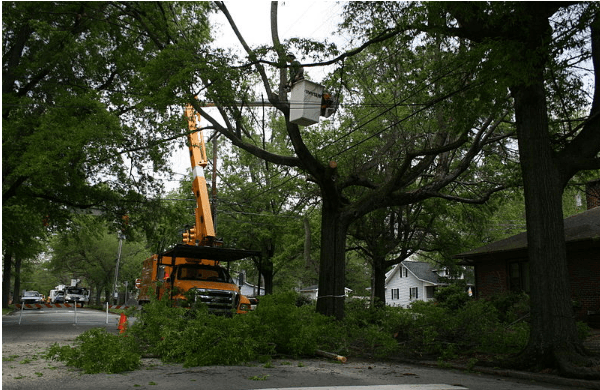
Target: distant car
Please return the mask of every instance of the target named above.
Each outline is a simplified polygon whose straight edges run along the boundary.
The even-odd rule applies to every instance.
[[[41,304],[43,298],[41,294],[37,291],[25,291],[23,296],[21,298],[21,302],[27,304]]]

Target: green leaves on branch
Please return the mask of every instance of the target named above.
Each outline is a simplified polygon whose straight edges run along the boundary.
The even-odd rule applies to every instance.
[[[476,301],[468,298],[463,288],[457,287],[440,296],[440,303],[417,301],[408,309],[393,307],[371,308],[364,299],[347,301],[347,317],[341,322],[314,312],[314,307],[293,292],[262,297],[257,309],[247,314],[230,317],[210,315],[205,311],[169,307],[168,301],[154,301],[146,305],[137,321],[121,336],[110,335],[103,329],[94,329],[79,336],[74,347],[53,345],[45,356],[63,361],[68,365],[83,369],[87,373],[128,371],[138,367],[141,355],[157,356],[166,362],[182,364],[186,367],[213,365],[235,365],[256,361],[266,361],[278,357],[313,357],[321,350],[349,357],[386,358],[402,356],[433,356],[443,360],[466,354],[480,353],[501,355],[518,351],[527,340],[528,326],[519,320],[528,309],[527,302],[523,296],[501,296],[492,301]]]
[[[60,346],[55,343],[50,347],[45,355],[45,359],[59,360],[70,366],[82,369],[84,373],[89,374],[102,373],[117,373],[134,370],[140,366],[141,358],[138,346],[133,338],[120,336],[108,333],[104,328],[95,328],[83,333],[76,338],[75,346]]]

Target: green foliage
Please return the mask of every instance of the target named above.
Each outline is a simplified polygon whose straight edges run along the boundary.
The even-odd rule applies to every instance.
[[[114,335],[106,332],[104,328],[96,328],[83,333],[76,338],[76,347],[67,346],[51,345],[44,358],[57,360],[65,362],[65,364],[82,369],[86,374],[91,374],[103,372],[110,373],[117,373],[136,369],[140,364],[140,356],[137,344],[133,338]]]
[[[181,363],[187,366],[195,366],[217,364],[237,364],[258,359],[262,356],[271,356],[275,354],[283,354],[296,356],[312,355],[319,344],[324,328],[333,320],[316,314],[311,306],[297,307],[295,294],[280,295],[263,297],[257,311],[244,315],[237,315],[232,317],[211,315],[202,309],[195,310],[169,307],[164,301],[154,301],[146,305],[140,319],[131,329],[131,333],[142,342],[147,352],[160,355],[163,360]]]
[[[184,328],[187,321],[187,316],[188,310],[180,307],[172,307],[166,296],[159,300],[153,298],[150,303],[142,305],[142,309],[137,321],[128,330],[139,342],[143,352],[153,354],[161,354],[161,342],[164,336],[163,333],[172,330],[178,331]],[[154,297],[155,293],[150,295]]]
[[[530,306],[529,297],[527,294],[520,292],[508,292],[510,293],[497,294],[489,298],[489,302],[494,306],[498,313],[500,322],[511,323],[529,315],[529,310]]]
[[[253,314],[257,316],[259,321],[255,330],[257,336],[262,338],[265,343],[272,343],[277,353],[296,356],[314,355],[315,351],[327,338],[331,334],[327,331],[334,325],[333,319],[316,313],[313,305],[297,305],[298,297],[296,293],[291,292],[262,297],[257,309]]]
[[[61,276],[60,283],[67,283],[74,273],[82,280],[82,286],[92,288],[93,292],[108,290],[112,290],[113,285],[116,259],[119,248],[119,240],[116,232],[103,218],[96,216],[78,215],[68,224],[70,228],[55,235],[51,241],[52,256],[49,269],[54,273]],[[134,285],[135,280],[139,275],[141,263],[149,254],[142,242],[133,242],[126,239],[121,241],[121,254],[119,272],[119,282],[128,281],[130,286]],[[42,293],[47,294],[49,289],[57,285],[55,284]]]
[[[399,340],[404,344],[404,351],[411,354],[440,356],[446,359],[453,357],[457,354],[464,354],[474,352],[493,354],[500,354],[517,352],[527,344],[529,328],[525,322],[508,323],[501,320],[500,312],[491,302],[483,300],[473,300],[468,302],[461,307],[418,301],[413,304],[404,317],[399,330]]]
[[[464,280],[460,280],[455,283],[448,285],[450,286],[443,287],[436,291],[435,296],[436,301],[440,306],[445,307],[453,311],[459,310],[465,306],[472,298],[466,294],[466,283]]]
[[[303,357],[316,355],[318,350],[344,355],[384,359],[401,355],[436,357],[442,361],[469,354],[505,354],[519,351],[527,342],[529,329],[526,322],[505,323],[501,321],[498,309],[490,301],[478,300],[469,301],[459,307],[416,301],[410,309],[391,307],[370,307],[367,301],[356,299],[347,301],[346,316],[341,322],[317,313],[313,305],[299,305],[299,294],[292,292],[262,297],[258,309],[245,315],[219,316],[210,314],[204,309],[187,309],[170,306],[166,300],[155,300],[146,305],[137,321],[121,336],[110,335],[103,329],[94,329],[79,336],[74,347],[53,345],[44,357],[62,360],[68,365],[81,368],[88,372],[116,372],[135,369],[138,365],[142,354],[158,355],[163,361],[182,364],[186,367],[213,365],[235,365],[254,361],[263,364],[265,368],[272,365],[271,359],[277,356]],[[581,333],[585,335],[585,328],[581,326]]]
[[[275,274],[279,285],[296,285],[298,276],[302,271],[302,258],[304,246],[304,232],[302,216],[306,216],[310,198],[305,192],[305,181],[296,170],[264,162],[249,153],[237,148],[230,149],[227,145],[221,142],[219,146],[219,156],[223,162],[220,168],[219,211],[217,215],[218,234],[224,237],[227,246],[259,250],[263,253],[260,270],[265,279],[264,286],[268,292],[272,291]],[[281,137],[285,128],[282,122],[272,123],[273,128],[268,135],[262,123],[248,124],[248,129],[257,140],[261,138],[269,151],[289,154],[289,147]],[[255,266],[245,266],[241,263],[233,267],[244,268],[250,280],[256,280]],[[248,115],[249,120],[257,117]]]
[[[577,323],[576,322],[578,338],[581,340],[585,340],[589,337],[591,332],[591,328],[588,324],[584,322],[579,321]]]
[[[262,354],[269,353],[269,346],[258,339],[253,338],[252,318],[247,318],[243,316],[236,316],[232,317],[209,315],[207,314],[186,322],[186,326],[182,328],[164,328],[161,332],[162,337],[157,346],[163,360],[181,363],[187,367],[222,364],[227,365],[233,365],[257,359]]]
[[[341,324],[343,337],[331,340],[345,346],[340,352],[348,355],[359,354],[371,357],[382,358],[393,356],[398,352],[398,344],[393,335],[398,323],[402,321],[403,311],[388,306],[382,307],[370,307],[367,301],[356,299],[348,302],[346,310],[346,316],[344,320]]]
[[[75,214],[91,208],[101,211],[108,219],[120,221],[125,212],[137,211],[140,216],[135,222],[138,227],[155,216],[143,218],[143,209],[153,202],[142,202],[150,194],[153,198],[163,187],[154,178],[156,171],[168,171],[167,165],[173,142],[185,129],[181,115],[164,108],[190,97],[172,84],[188,82],[194,75],[189,69],[176,67],[185,57],[188,63],[205,63],[192,58],[209,39],[206,18],[211,4],[201,2],[159,3],[49,2],[3,2],[2,7],[3,76],[3,111],[2,134],[3,145],[11,145],[2,154],[3,177],[3,251],[9,259],[28,259],[43,251],[44,237],[53,231],[64,231]],[[4,291],[3,305],[8,302],[8,291]],[[163,70],[160,78],[155,77],[157,70]],[[2,286],[9,286],[6,276]]]

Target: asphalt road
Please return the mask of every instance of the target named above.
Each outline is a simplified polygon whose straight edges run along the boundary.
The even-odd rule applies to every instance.
[[[236,366],[184,367],[180,365],[165,364],[156,359],[144,359],[142,368],[123,374],[85,374],[66,366],[60,362],[48,361],[40,356],[54,342],[64,345],[72,343],[77,335],[93,327],[104,327],[111,332],[117,333],[118,316],[109,313],[108,322],[105,312],[87,309],[77,309],[77,317],[72,309],[55,309],[27,310],[3,316],[2,333],[2,390],[28,389],[43,390],[117,389],[160,389],[253,390],[257,389],[316,390],[461,390],[465,389],[506,390],[577,389],[582,387],[538,383],[525,379],[513,379],[505,377],[434,368],[411,364],[349,360],[345,364],[325,359],[276,359],[268,365],[258,363]]]

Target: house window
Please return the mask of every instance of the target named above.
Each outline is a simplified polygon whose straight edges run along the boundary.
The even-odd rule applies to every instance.
[[[409,289],[410,299],[418,299],[418,287],[413,287]]]
[[[399,289],[392,289],[391,292],[391,298],[392,300],[397,299],[399,299]]]
[[[436,286],[426,286],[425,289],[426,298],[429,299],[430,299],[434,298],[436,289]]]
[[[408,271],[405,267],[403,270],[404,274],[404,277],[408,277]]]
[[[529,262],[514,262],[509,264],[509,289],[512,291],[523,291],[528,293],[530,292],[529,273]]]

